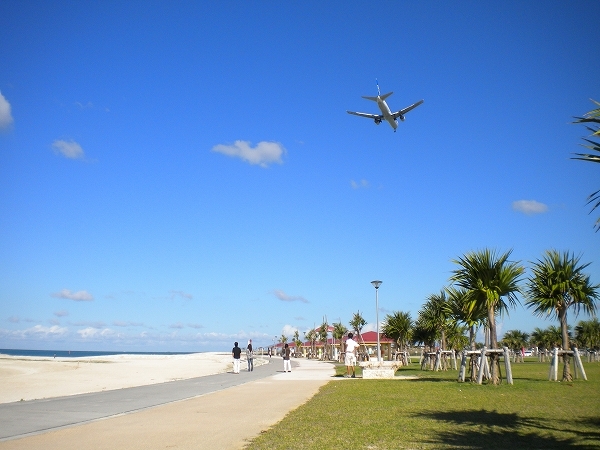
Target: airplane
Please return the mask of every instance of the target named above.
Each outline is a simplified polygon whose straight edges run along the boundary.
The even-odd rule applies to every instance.
[[[373,119],[376,125],[379,125],[385,119],[396,132],[398,125],[398,118],[403,122],[405,119],[404,115],[424,102],[424,100],[421,100],[403,109],[393,113],[391,111],[385,100],[394,93],[392,92],[382,95],[381,95],[379,86],[377,80],[376,80],[378,95],[377,97],[362,96],[362,98],[376,102],[382,114],[372,114],[359,112],[347,111],[347,113],[358,116]]]

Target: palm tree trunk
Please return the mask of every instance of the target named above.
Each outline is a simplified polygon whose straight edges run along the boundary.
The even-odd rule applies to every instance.
[[[561,327],[562,341],[562,349],[566,351],[570,350],[569,345],[569,339],[567,323],[567,311],[566,307],[558,310],[559,315],[559,319]],[[563,376],[562,381],[571,382],[573,379],[570,370],[570,357],[566,352],[563,355]]]
[[[495,311],[493,305],[488,308],[488,317],[489,337],[490,349],[496,349],[497,345],[497,339],[495,319]],[[499,355],[496,353],[492,353],[490,356],[490,383],[494,385],[500,385],[499,370]]]

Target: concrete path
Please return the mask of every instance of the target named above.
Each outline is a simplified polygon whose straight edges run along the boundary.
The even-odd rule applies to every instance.
[[[160,448],[187,449],[227,449],[242,448],[248,441],[280,420],[288,413],[312,397],[334,374],[333,364],[301,359],[293,360],[293,372],[284,374],[281,358],[273,358],[271,363],[237,375],[229,373],[149,386],[48,400],[0,405],[0,428],[3,439],[0,443],[0,449],[137,449]]]

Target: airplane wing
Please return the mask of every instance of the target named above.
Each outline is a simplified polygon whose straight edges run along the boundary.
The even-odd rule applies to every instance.
[[[347,111],[347,113],[358,116],[368,118],[375,120],[379,120],[379,121],[383,120],[383,116],[381,115],[365,113],[359,112]]]
[[[408,112],[422,104],[425,100],[421,100],[401,110],[396,112],[393,114],[393,118],[395,119],[402,116]]]

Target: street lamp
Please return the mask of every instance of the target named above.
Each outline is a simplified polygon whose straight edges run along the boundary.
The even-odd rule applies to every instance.
[[[377,358],[379,363],[381,363],[380,339],[379,329],[378,308],[378,290],[383,281],[378,280],[375,280],[370,283],[375,287],[376,291],[376,317],[377,339]]]

